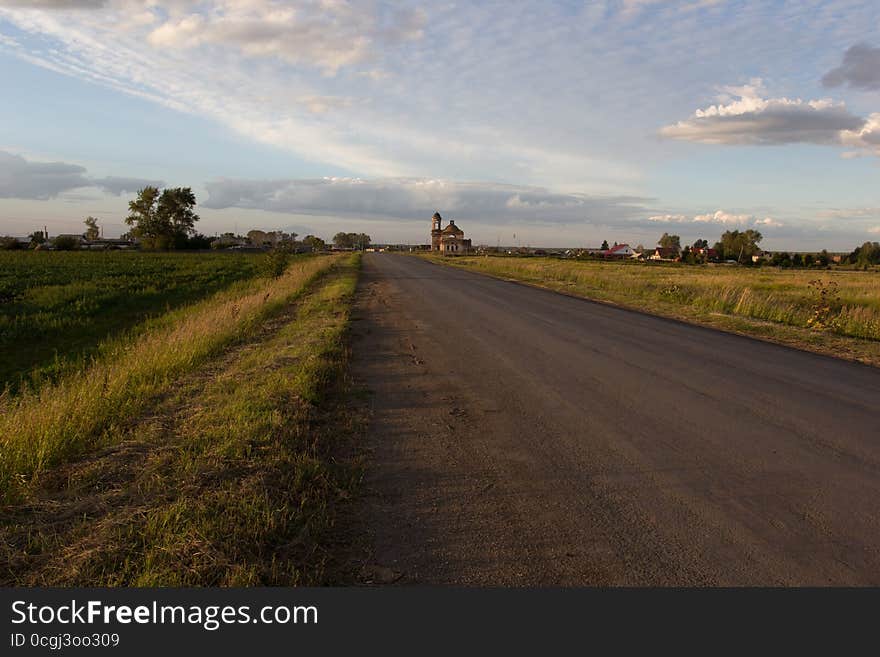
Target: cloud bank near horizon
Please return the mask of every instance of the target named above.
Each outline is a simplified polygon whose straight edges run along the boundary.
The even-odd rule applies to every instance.
[[[556,193],[540,187],[416,178],[369,179],[337,177],[312,179],[244,180],[225,179],[208,182],[205,187],[210,195],[203,206],[214,209],[237,208],[254,209],[295,214],[311,214],[341,216],[367,216],[386,219],[414,220],[430,217],[436,210],[449,218],[478,220],[483,223],[524,222],[559,224],[624,221],[644,216],[646,205],[651,199],[633,196],[602,196],[574,193]]]
[[[93,178],[88,176],[86,168],[80,165],[61,162],[38,162],[30,161],[21,156],[0,150],[0,198],[38,200],[48,200],[75,189],[94,187],[114,196],[118,196],[125,192],[134,192],[148,185],[160,187],[165,185],[163,181],[121,177],[113,177]]]

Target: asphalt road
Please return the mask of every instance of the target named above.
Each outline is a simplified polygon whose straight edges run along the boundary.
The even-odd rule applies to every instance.
[[[498,280],[404,256],[373,254],[366,256],[357,313],[354,366],[355,379],[368,389],[372,415],[366,440],[370,452],[363,522],[372,544],[362,561],[365,580],[380,583],[436,583],[478,585],[785,585],[880,584],[880,370]]]

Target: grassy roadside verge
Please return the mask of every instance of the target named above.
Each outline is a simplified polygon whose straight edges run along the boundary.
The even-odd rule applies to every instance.
[[[433,256],[421,256],[437,262],[640,311],[754,337],[826,355],[880,366],[880,276],[870,272],[787,271],[767,268],[752,270],[738,268],[647,265],[635,263],[605,263],[566,261],[546,258],[486,257],[441,258]]]
[[[257,279],[222,292],[207,300],[170,313],[151,330],[141,335],[133,342],[118,341],[102,349],[101,357],[83,371],[63,378],[58,383],[12,397],[0,398],[0,501],[16,499],[32,486],[44,470],[95,446],[113,441],[125,426],[158,396],[169,389],[177,378],[194,369],[224,348],[254,332],[264,320],[278,312],[300,294],[313,279],[333,263],[332,257],[318,257],[295,261],[283,276],[275,280]]]
[[[61,468],[45,478],[46,492],[14,510],[0,535],[9,552],[5,583],[36,585],[293,585],[325,583],[330,551],[326,544],[339,502],[345,500],[358,475],[355,467],[332,458],[343,420],[322,421],[324,395],[338,382],[347,358],[345,339],[359,264],[358,256],[348,256],[313,280],[303,295],[255,337],[214,360],[212,368],[177,381],[173,394],[102,453]]]

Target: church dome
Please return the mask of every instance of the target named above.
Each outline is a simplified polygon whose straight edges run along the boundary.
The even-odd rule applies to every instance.
[[[445,234],[459,234],[463,235],[465,233],[453,223],[455,221],[450,221],[450,223],[441,231]]]

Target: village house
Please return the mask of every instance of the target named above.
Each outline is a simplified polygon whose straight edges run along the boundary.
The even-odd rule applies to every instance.
[[[661,261],[673,261],[679,259],[680,253],[678,249],[674,247],[658,247],[655,248],[653,255],[648,256],[650,260]]]
[[[629,258],[635,255],[635,251],[627,244],[615,244],[613,246],[603,253],[605,258],[616,259],[620,259]]]
[[[471,252],[471,239],[464,239],[464,231],[457,227],[454,221],[450,220],[449,224],[444,228],[442,228],[442,216],[436,211],[432,218],[431,243],[431,250],[439,252],[445,255],[462,255]]]

